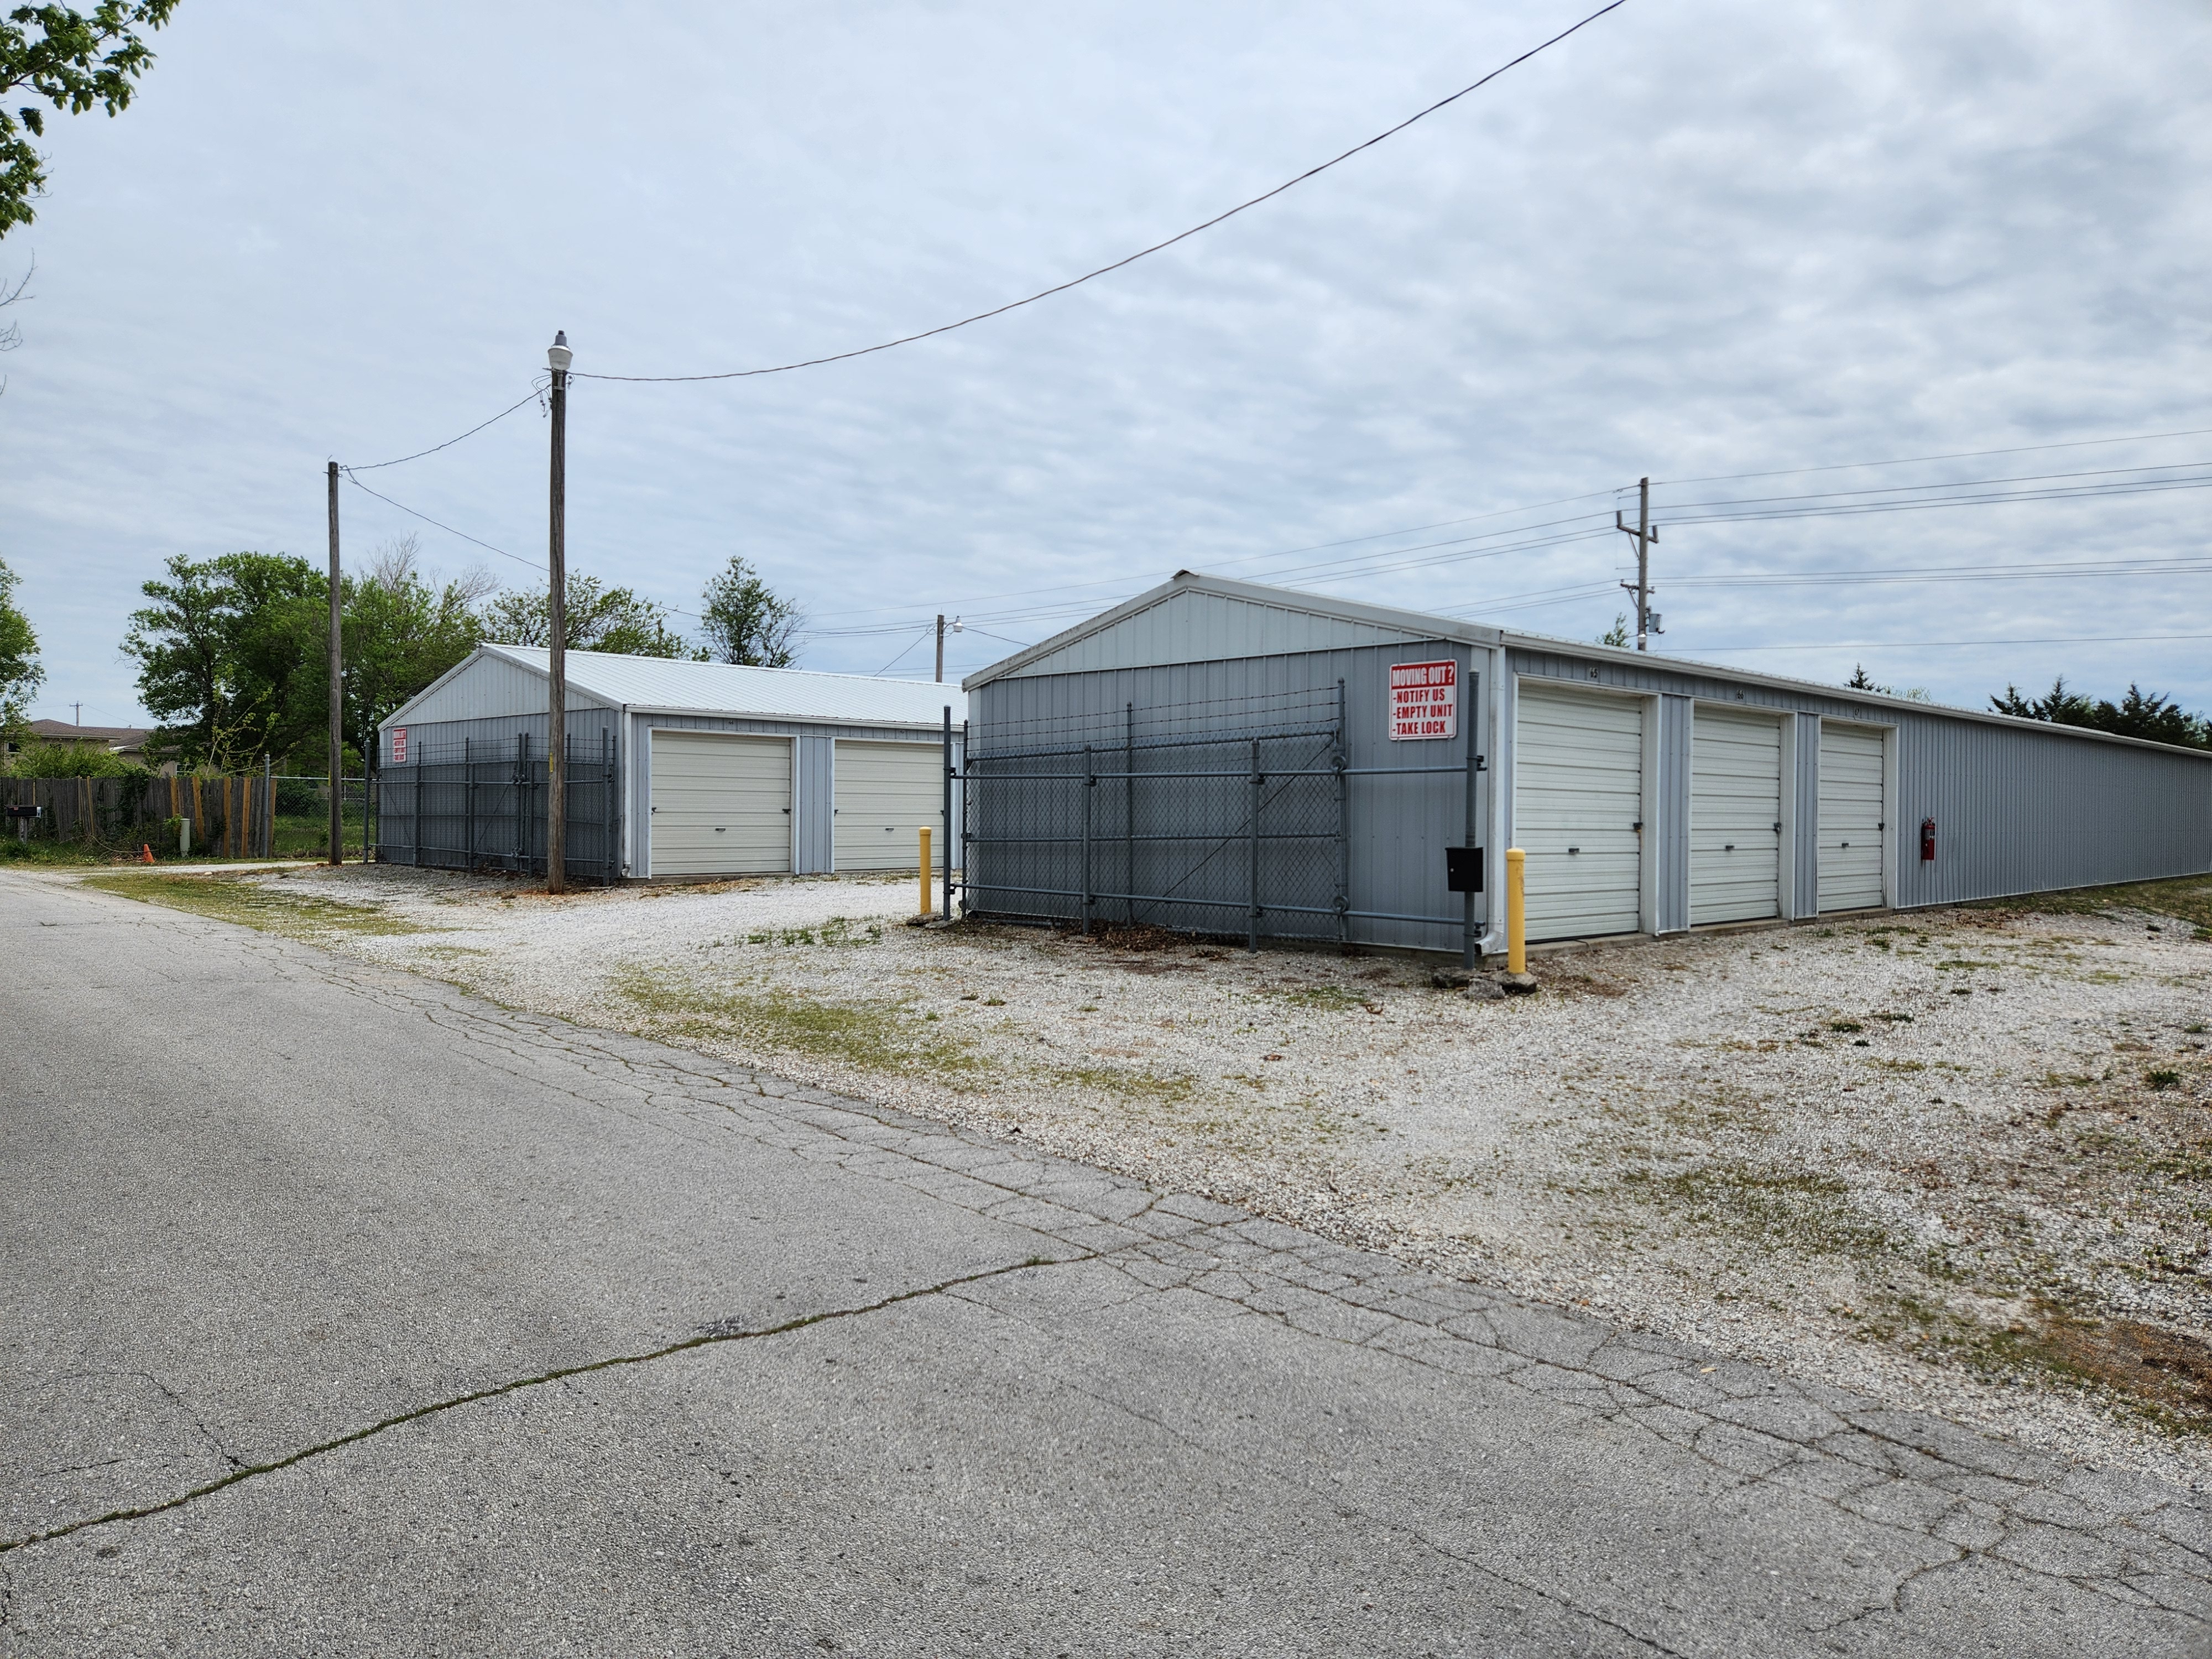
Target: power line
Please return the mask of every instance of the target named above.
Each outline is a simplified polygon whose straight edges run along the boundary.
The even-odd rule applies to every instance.
[[[352,477],[350,469],[341,467],[341,474],[357,488],[400,511],[469,543],[542,573],[546,569],[545,564],[514,554],[456,529],[368,487]],[[696,614],[656,600],[647,600],[672,614],[684,617],[694,621],[702,620]]]
[[[1741,481],[1837,471],[1923,464],[1957,459],[1976,459],[2126,443],[2154,441],[2212,434],[2212,428],[2183,431],[2121,436],[2015,447],[1873,461],[1822,465],[1799,468],[1674,479],[1654,479],[1655,485],[1674,485],[1715,482]]]
[[[357,466],[342,466],[341,470],[349,474],[356,471],[376,470],[398,465],[436,453],[465,440],[538,399],[539,393],[534,388],[528,396],[487,420],[453,438],[424,450],[391,460]]]
[[[353,477],[351,468],[340,467],[341,473],[357,488],[400,511],[492,553],[541,571],[545,568],[543,563],[518,556],[453,528],[372,489]]]
[[[2003,639],[1893,641],[1830,641],[1750,646],[1698,647],[1696,654],[1742,653],[1773,650],[1910,648],[1936,648],[2028,645],[2121,642],[2197,641],[2212,639],[2212,634],[2161,634],[2135,635],[2041,636]]]
[[[1308,180],[1390,137],[1474,92],[1512,69],[1549,49],[1627,2],[1612,2],[1469,84],[1364,142],[1276,186],[1164,240],[1078,276],[1030,295],[952,322],[864,348],[770,367],[709,374],[650,376],[635,375],[573,374],[571,378],[630,382],[670,383],[721,380],[779,374],[872,355],[960,329],[1038,302],[1121,269],[1209,229]]]

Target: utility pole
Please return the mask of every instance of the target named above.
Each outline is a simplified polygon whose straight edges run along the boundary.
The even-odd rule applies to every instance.
[[[82,702],[73,703],[74,718],[73,724],[82,728]],[[943,617],[939,618],[939,679],[942,679],[942,641]]]
[[[328,560],[328,619],[329,830],[330,863],[335,866],[343,862],[343,787],[342,606],[340,541],[338,497],[339,465],[332,459],[327,467]]]
[[[1637,542],[1638,574],[1635,583],[1623,581],[1618,585],[1635,595],[1637,617],[1636,648],[1640,651],[1647,650],[1647,633],[1663,632],[1658,614],[1650,609],[1651,587],[1649,568],[1649,550],[1658,540],[1658,530],[1650,523],[1650,480],[1648,477],[1640,479],[1638,522],[1634,530],[1629,530],[1620,510],[1616,509],[1616,527]]]
[[[556,339],[547,353],[551,374],[550,401],[549,661],[549,787],[547,837],[547,892],[558,895],[565,891],[565,434],[566,383],[573,355],[565,340],[565,331],[556,331]]]
[[[952,617],[948,629],[947,618],[940,612],[936,618],[936,681],[940,684],[944,681],[945,647],[947,633],[957,634],[963,631],[963,624],[958,615]]]

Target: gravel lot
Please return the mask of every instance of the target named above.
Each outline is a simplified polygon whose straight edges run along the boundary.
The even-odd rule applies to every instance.
[[[2005,1432],[2030,1443],[2212,1488],[2212,945],[2195,927],[2160,915],[1964,910],[1621,945],[1539,958],[1540,996],[1480,1003],[1431,988],[1425,963],[1285,951],[1245,953],[1148,932],[1091,940],[997,926],[911,930],[912,879],[765,881],[546,898],[506,884],[395,868],[355,867],[224,880],[239,917],[447,980],[507,1005],[664,1038],[1213,1197],[1416,1261]]]

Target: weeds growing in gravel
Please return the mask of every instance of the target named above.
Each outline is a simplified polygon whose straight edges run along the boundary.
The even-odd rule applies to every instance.
[[[387,913],[380,907],[352,903],[244,876],[200,876],[125,870],[84,878],[83,885],[290,938],[310,940],[331,935],[384,936],[416,933],[433,930]]]
[[[611,975],[611,987],[648,1017],[653,1030],[706,1040],[734,1036],[770,1053],[793,1053],[843,1062],[872,1073],[971,1072],[980,1065],[969,1039],[955,1030],[927,1030],[903,1000],[860,1004],[824,1000],[783,991],[749,994],[706,988],[638,966],[628,966]]]

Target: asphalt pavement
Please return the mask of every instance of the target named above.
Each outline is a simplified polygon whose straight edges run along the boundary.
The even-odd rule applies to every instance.
[[[434,982],[33,874],[0,881],[0,1655],[2195,1655],[2212,1625],[2212,1510],[2155,1480],[2081,1469],[1963,1429],[1419,1272],[1223,1207],[656,1044],[499,1009]]]

